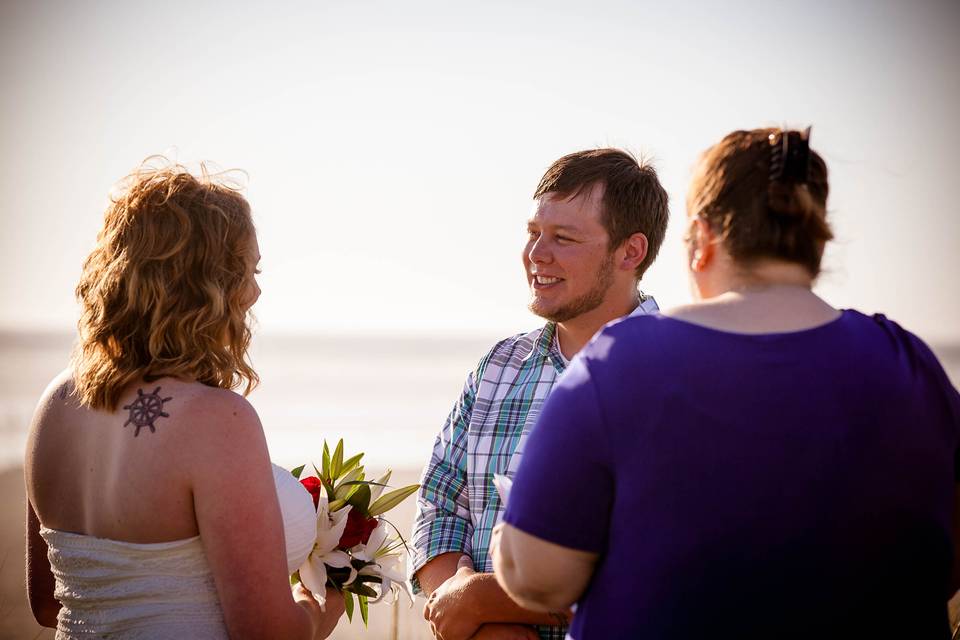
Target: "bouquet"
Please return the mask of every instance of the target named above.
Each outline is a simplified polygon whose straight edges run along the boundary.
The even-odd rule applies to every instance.
[[[290,577],[293,584],[301,580],[323,607],[325,587],[329,585],[344,594],[346,615],[352,621],[355,597],[364,625],[368,623],[368,605],[384,600],[393,601],[402,590],[412,602],[412,597],[399,565],[408,547],[398,529],[382,516],[416,491],[420,485],[410,485],[383,493],[391,476],[390,470],[374,481],[366,480],[364,467],[360,464],[363,452],[344,460],[342,438],[331,455],[324,441],[321,468],[312,465],[316,475],[303,477],[304,464],[291,471],[312,496],[317,513],[316,541],[304,564]]]

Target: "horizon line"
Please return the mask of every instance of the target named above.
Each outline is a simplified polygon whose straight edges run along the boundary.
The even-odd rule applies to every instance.
[[[284,329],[253,332],[253,340],[264,338],[270,341],[284,342],[303,339],[315,340],[364,339],[378,341],[383,340],[428,341],[444,340],[467,342],[495,339],[505,332],[497,328],[479,329],[458,329],[448,328],[404,329],[389,328],[375,329],[371,328],[335,329]],[[15,347],[39,347],[72,344],[77,334],[75,330],[57,329],[50,327],[32,327],[16,328],[9,326],[0,326],[0,348]],[[928,341],[931,348],[948,356],[960,359],[960,338],[941,338]]]

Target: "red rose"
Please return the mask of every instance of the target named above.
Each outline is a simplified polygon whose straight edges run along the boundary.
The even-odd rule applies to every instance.
[[[364,516],[359,510],[351,509],[348,515],[346,526],[339,542],[339,547],[347,549],[357,545],[367,543],[373,531],[378,525],[378,519]]]
[[[319,499],[324,490],[323,485],[320,479],[314,476],[310,476],[300,480],[301,483],[312,496],[315,509],[318,508]]]

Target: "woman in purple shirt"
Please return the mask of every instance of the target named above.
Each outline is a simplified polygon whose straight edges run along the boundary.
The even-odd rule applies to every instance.
[[[924,342],[884,317],[833,308],[811,291],[831,229],[826,221],[827,171],[822,158],[808,148],[808,132],[765,130],[735,131],[705,153],[697,168],[688,199],[690,271],[696,303],[655,316],[625,319],[607,326],[576,359],[545,405],[516,477],[498,542],[495,565],[501,585],[525,608],[560,612],[576,603],[572,638],[950,637],[946,601],[957,586],[953,534],[960,439],[960,397]]]

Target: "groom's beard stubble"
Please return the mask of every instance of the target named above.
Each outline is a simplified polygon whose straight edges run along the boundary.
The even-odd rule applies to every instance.
[[[541,308],[535,294],[528,306],[529,310],[536,315],[550,321],[558,323],[567,321],[593,310],[602,303],[606,294],[613,282],[613,252],[609,252],[598,270],[593,286],[585,293],[563,305],[553,310]]]

